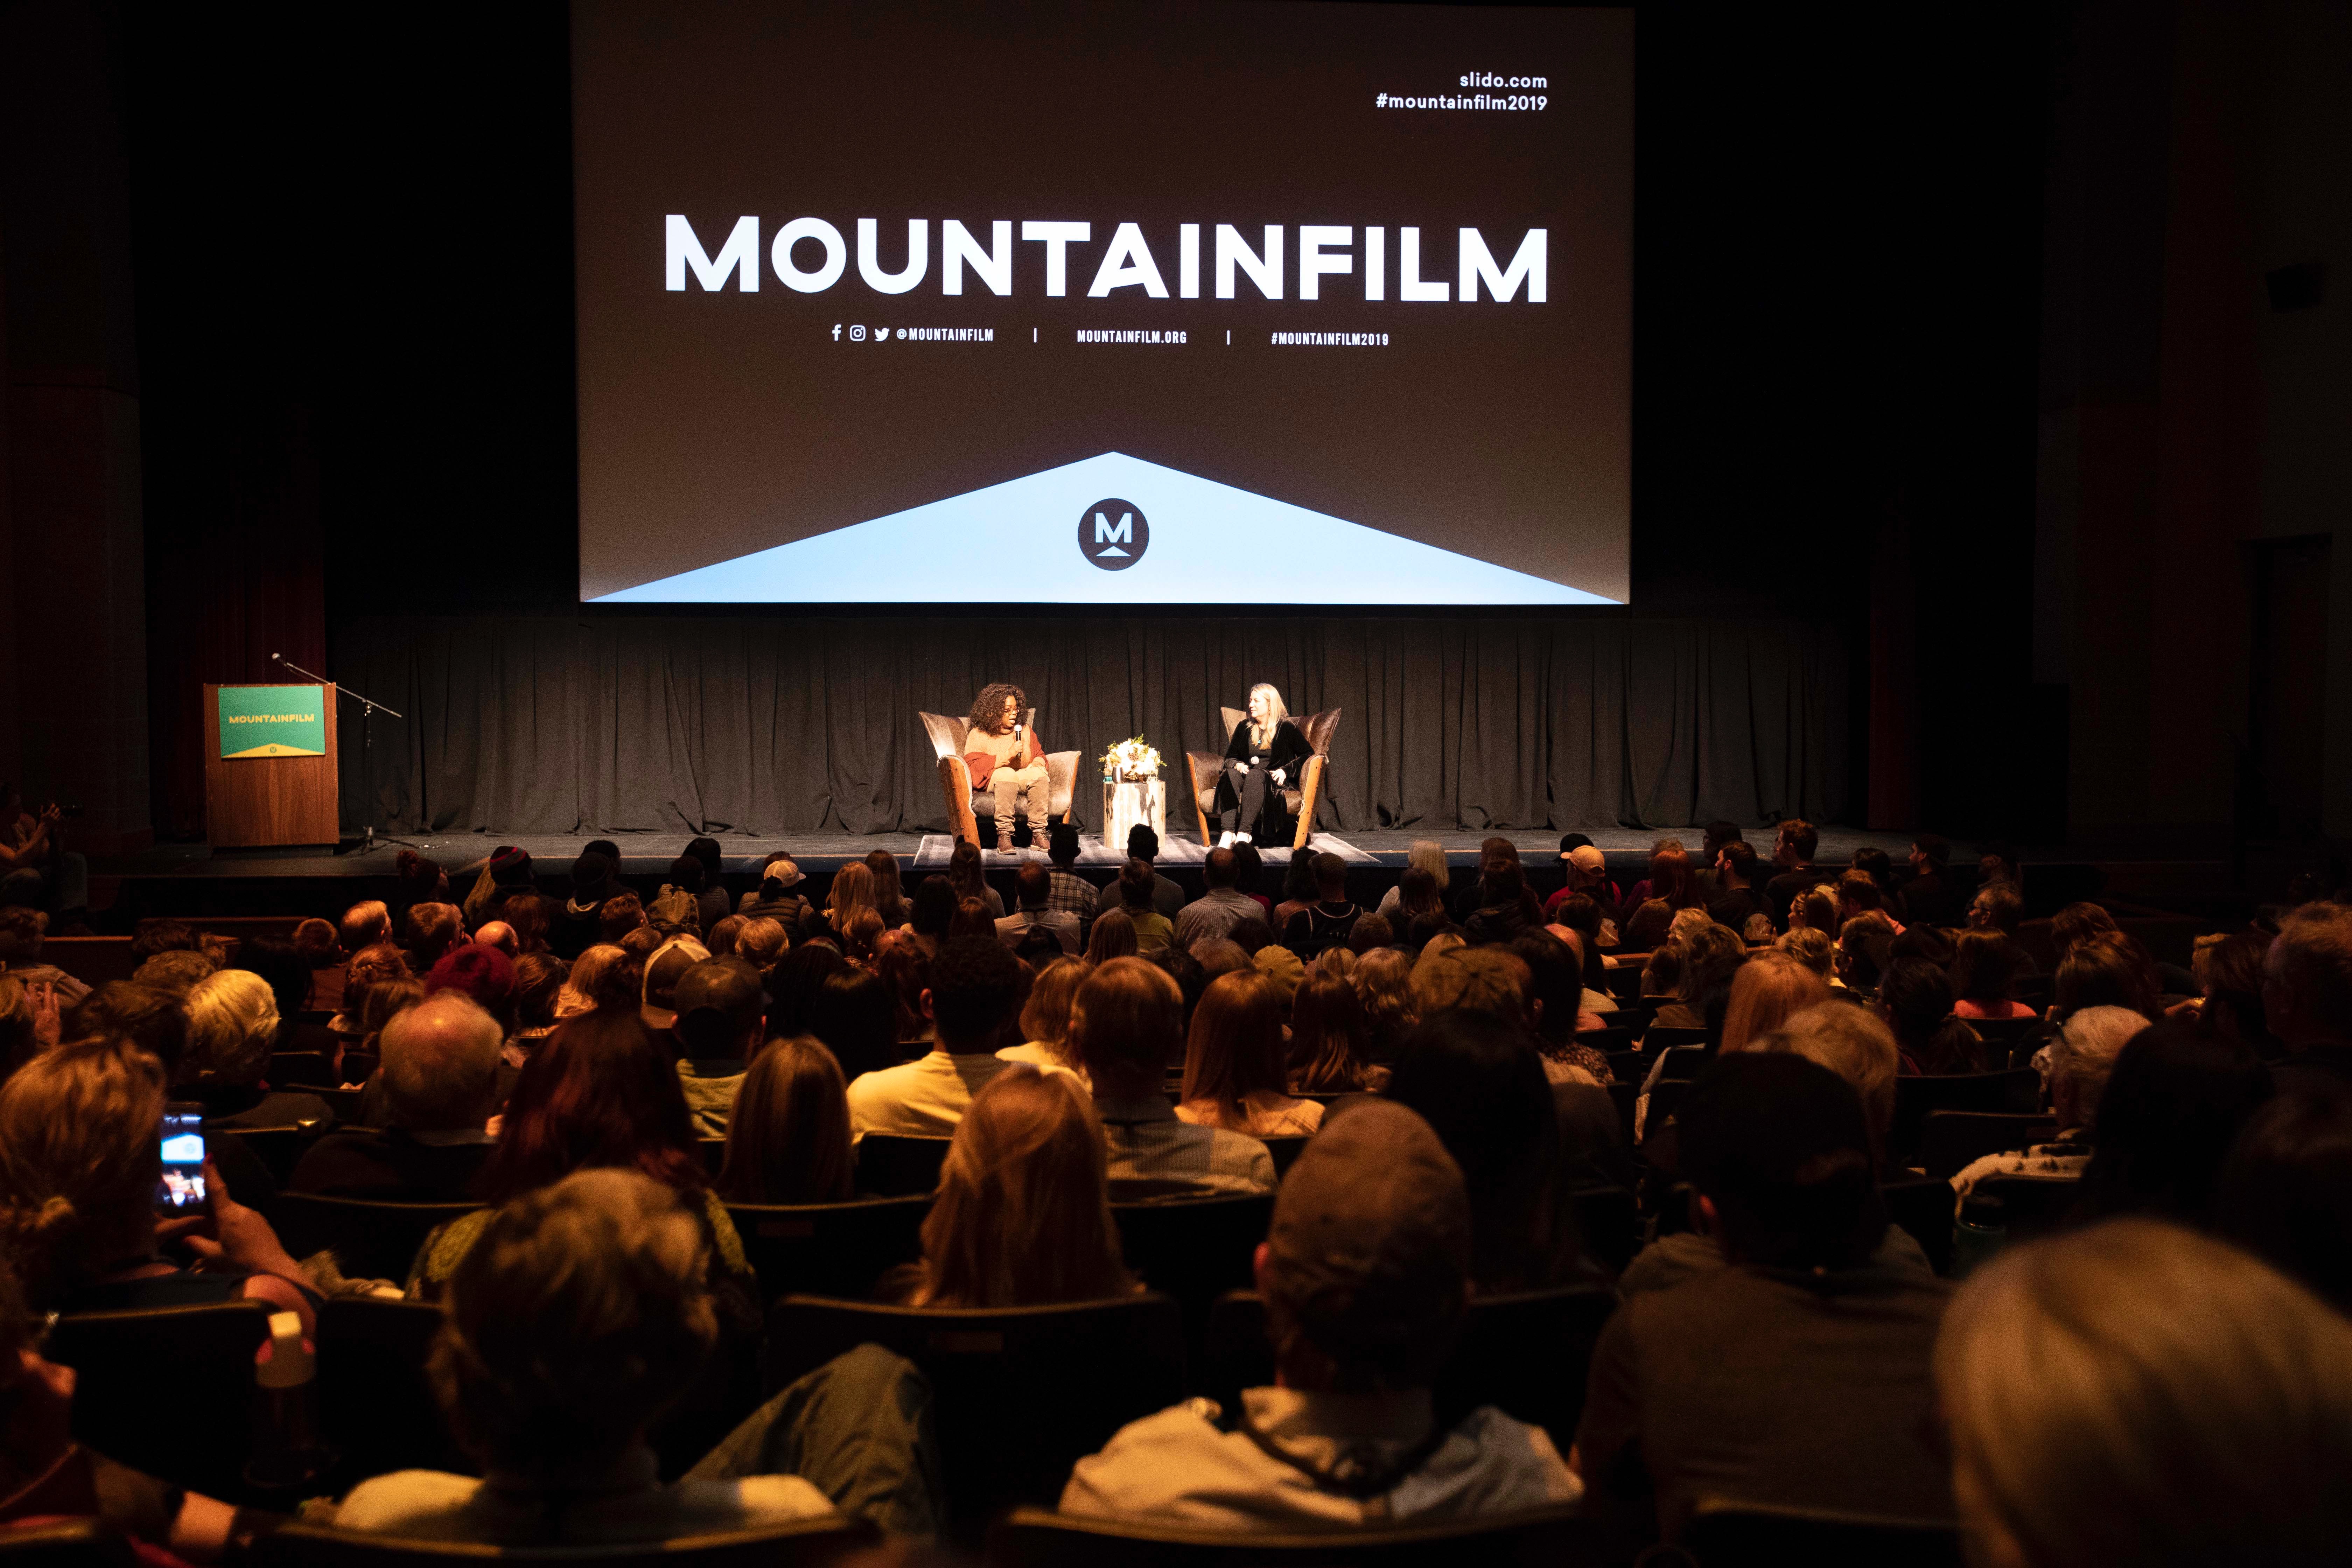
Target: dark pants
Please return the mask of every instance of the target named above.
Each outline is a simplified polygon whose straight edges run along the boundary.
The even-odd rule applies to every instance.
[[[1271,785],[1265,766],[1249,767],[1244,773],[1241,763],[1228,759],[1223,764],[1223,785],[1219,793],[1221,801],[1238,801],[1238,807],[1224,805],[1218,811],[1220,826],[1223,831],[1240,831],[1244,826],[1255,837],[1263,824],[1267,795]]]
[[[928,1381],[915,1364],[872,1343],[845,1353],[793,1384],[751,1415],[688,1473],[689,1479],[721,1480],[764,1474],[795,1474],[825,1494],[843,1514],[864,1518],[889,1535],[935,1539],[945,1512]]]

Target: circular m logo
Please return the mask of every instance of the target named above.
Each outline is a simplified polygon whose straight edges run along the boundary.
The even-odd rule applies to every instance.
[[[1086,559],[1097,567],[1109,571],[1122,570],[1134,564],[1144,555],[1150,542],[1150,527],[1142,511],[1129,501],[1114,498],[1098,501],[1082,511],[1077,531],[1078,547]]]

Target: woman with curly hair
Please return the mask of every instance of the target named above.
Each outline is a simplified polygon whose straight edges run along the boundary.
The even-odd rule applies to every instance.
[[[971,710],[963,756],[974,788],[994,795],[995,850],[1012,851],[1015,805],[1025,798],[1025,810],[1033,845],[1044,848],[1051,793],[1045,752],[1033,727],[1024,721],[1028,707],[1025,694],[1018,686],[994,682],[982,689]]]

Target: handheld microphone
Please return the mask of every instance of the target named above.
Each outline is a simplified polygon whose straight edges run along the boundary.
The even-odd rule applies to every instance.
[[[282,655],[277,652],[273,652],[269,657],[272,663],[282,662]]]

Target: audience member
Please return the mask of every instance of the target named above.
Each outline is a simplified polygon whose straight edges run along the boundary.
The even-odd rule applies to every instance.
[[[216,971],[218,967],[210,954],[201,950],[170,950],[146,959],[132,973],[133,982],[184,1000],[198,984]]]
[[[2058,1023],[2078,1009],[2110,1005],[2128,1007],[2152,1022],[2160,1012],[2158,986],[2152,966],[2136,942],[2117,931],[2097,931],[2083,937],[2064,951],[2057,968],[2052,1020]]]
[[[1280,887],[1281,900],[1274,905],[1270,924],[1273,931],[1286,930],[1289,921],[1311,906],[1318,898],[1313,856],[1294,853],[1286,865]]]
[[[1738,967],[1733,977],[1725,1010],[1719,1052],[1731,1053],[1751,1048],[1759,1039],[1782,1027],[1791,1016],[1832,1000],[1828,985],[1817,971],[1808,966],[1785,944],[1765,952]]]
[[[1874,1140],[1857,1096],[1835,1073],[1789,1055],[1746,1052],[1720,1058],[1690,1091],[1680,1112],[1680,1172],[1696,1188],[1697,1217],[1730,1263],[1630,1297],[1601,1331],[1571,1464],[1588,1485],[1588,1510],[1601,1529],[1634,1547],[1657,1536],[1678,1540],[1701,1497],[1927,1520],[1952,1516],[1951,1487],[1937,1436],[1930,1361],[1948,1288],[1922,1271],[1885,1267],[1876,1259],[1887,1224],[1874,1176]]]
[[[1391,948],[1366,954],[1350,973],[1349,981],[1357,994],[1366,1029],[1366,1059],[1383,1068],[1395,1062],[1403,1039],[1419,1019],[1412,985],[1412,963],[1402,952]]]
[[[407,1538],[511,1545],[624,1543],[752,1530],[833,1511],[832,1497],[864,1498],[876,1522],[923,1535],[936,1529],[939,1504],[917,1434],[928,1415],[922,1385],[908,1363],[866,1345],[780,1394],[678,1481],[662,1484],[647,1433],[719,1361],[724,1308],[707,1289],[709,1237],[693,1207],[662,1183],[626,1169],[584,1171],[484,1213],[481,1237],[447,1284],[447,1317],[432,1352],[430,1377],[454,1432],[489,1479],[412,1469],[361,1483],[331,1512],[338,1529]],[[803,1475],[758,1472],[782,1453],[802,1456]],[[791,1431],[791,1412],[810,1429]]]
[[[987,884],[983,872],[983,862],[981,848],[968,840],[960,840],[950,854],[946,879],[961,901],[977,898],[985,905],[990,921],[1003,917],[1005,912],[1001,897]]]
[[[2308,904],[2285,915],[2265,957],[2262,994],[2266,1027],[2286,1051],[2277,1068],[2281,1084],[2291,1087],[2352,1080],[2352,909],[2339,903]]]
[[[872,903],[887,928],[895,929],[907,922],[910,912],[904,890],[901,868],[895,856],[887,849],[877,847],[865,856],[864,864],[872,876]]]
[[[806,879],[791,857],[780,851],[770,854],[762,864],[758,886],[743,895],[735,911],[748,918],[766,917],[778,921],[789,933],[797,931],[812,910],[808,898],[793,890]]]
[[[2265,958],[2273,939],[2254,931],[2200,942],[2191,964],[2199,993],[2198,1016],[2221,1035],[2266,1062],[2278,1063],[2285,1055],[2285,1047],[2267,1028],[2263,999]]]
[[[1078,1462],[1060,1502],[1064,1513],[1152,1519],[1228,1529],[1324,1530],[1402,1520],[1473,1517],[1573,1501],[1580,1489],[1544,1432],[1483,1405],[1448,1429],[1438,1428],[1431,1388],[1460,1331],[1469,1293],[1473,1215],[1462,1175],[1429,1127],[1405,1108],[1374,1101],[1353,1108],[1307,1145],[1276,1204],[1273,1225],[1255,1263],[1276,1369],[1276,1386],[1244,1390],[1231,1430],[1215,1406],[1196,1400],[1128,1425],[1101,1452]]]
[[[1139,958],[1124,957],[1100,963],[1079,988],[1072,1007],[1071,1039],[1087,1072],[1104,1131],[1109,1180],[1207,1193],[1263,1193],[1276,1184],[1272,1159],[1264,1143],[1254,1137],[1180,1120],[1161,1089],[1167,1069],[1184,1053],[1182,999],[1178,984],[1165,971]],[[1242,979],[1229,974],[1220,984]]]
[[[704,938],[706,948],[716,957],[738,953],[741,931],[750,923],[750,918],[730,912],[707,927]],[[780,921],[777,926],[776,952],[781,953],[787,939]],[[772,963],[774,954],[768,961]]]
[[[1777,872],[1765,885],[1766,910],[1781,920],[1780,911],[1787,910],[1822,879],[1813,864],[1818,847],[1818,831],[1810,822],[1791,818],[1778,824],[1770,860]]]
[[[436,964],[424,979],[427,995],[452,989],[468,996],[497,1021],[504,1037],[515,1028],[514,998],[516,981],[514,965],[505,953],[476,942],[460,945]]]
[[[1491,1012],[1458,1008],[1433,1011],[1409,1036],[1384,1092],[1385,1099],[1414,1110],[1434,1131],[1467,1184],[1473,1233],[1469,1271],[1478,1291],[1492,1293],[1534,1289],[1558,1283],[1576,1264],[1572,1215],[1558,1202],[1558,1174],[1562,1163],[1560,1119],[1522,1026]]]
[[[851,1080],[847,1093],[854,1138],[871,1132],[922,1137],[950,1137],[981,1087],[1010,1065],[995,1055],[999,1031],[1016,1008],[1020,977],[1019,962],[994,940],[960,939],[949,942],[931,964],[930,987],[924,994],[923,1009],[936,1029],[934,1048],[918,1060],[864,1074]]]
[[[411,972],[420,974],[427,973],[441,958],[465,940],[465,929],[461,910],[454,904],[431,901],[415,904],[406,911],[404,948]]]
[[[1246,919],[1263,918],[1265,909],[1257,900],[1241,892],[1236,885],[1240,872],[1240,858],[1233,847],[1210,848],[1203,863],[1204,897],[1184,906],[1175,919],[1172,941],[1188,951],[1204,941],[1225,938],[1236,923]]]
[[[2085,942],[2095,938],[2120,935],[2120,929],[2112,912],[2098,904],[2079,900],[2063,908],[2051,921],[2051,935],[2053,943],[2061,960]]]
[[[656,946],[669,934],[653,926],[641,901],[634,891],[622,890],[614,893],[602,903],[598,917],[598,941],[625,945],[629,938],[642,930],[650,931]]]
[[[478,1181],[493,1143],[484,1126],[497,1104],[501,1029],[491,1016],[461,991],[447,989],[399,1014],[380,1036],[383,1126],[331,1131],[304,1152],[287,1184],[289,1192],[388,1202],[444,1203],[479,1197]]]
[[[2014,941],[2023,920],[2023,905],[2015,885],[2008,882],[1993,882],[1981,887],[1970,901],[1967,916],[1967,926],[1971,931],[1998,931]]]
[[[1287,1093],[1282,1001],[1276,984],[1255,973],[1228,974],[1211,984],[1191,1018],[1181,1094],[1175,1114],[1183,1121],[1262,1137],[1311,1135],[1323,1119],[1322,1104]]]
[[[1822,978],[1826,985],[1835,985],[1832,974],[1835,954],[1834,940],[1825,930],[1809,926],[1794,926],[1776,940],[1775,949],[1786,953]]]
[[[853,1194],[854,1159],[844,1076],[831,1051],[814,1036],[801,1035],[772,1041],[754,1057],[730,1110],[724,1165],[716,1186],[720,1196],[732,1204],[818,1205],[847,1202]]]
[[[1223,974],[1250,969],[1253,965],[1251,953],[1230,937],[1203,939],[1187,950],[1201,966],[1207,980],[1212,981]]]
[[[1834,999],[1790,1016],[1779,1030],[1749,1044],[1748,1053],[1799,1055],[1838,1075],[1854,1089],[1864,1111],[1875,1159],[1884,1160],[1894,1117],[1895,1099],[1895,1080],[1899,1072],[1899,1048],[1885,1022],[1867,1009]]]
[[[558,1017],[567,1018],[592,1011],[624,1010],[634,1013],[642,1006],[643,963],[617,945],[598,943],[586,949],[570,963],[565,983],[559,994]]]
[[[724,885],[724,859],[722,848],[715,839],[703,835],[688,842],[682,858],[693,858],[700,868],[698,873],[687,872],[682,866],[674,865],[673,875],[682,887],[691,879],[698,907],[698,924],[708,944],[709,932],[719,921],[730,916],[734,905]]]
[[[558,1025],[562,989],[568,977],[568,966],[546,952],[526,952],[514,963],[514,1027],[501,1051],[507,1066],[518,1069]]]
[[[835,956],[835,967],[818,984],[799,1032],[811,1033],[827,1046],[841,1065],[846,1079],[853,1084],[862,1076],[909,1065],[898,1044],[896,998],[889,985],[878,977],[856,969]],[[791,1026],[772,1021],[771,1033],[778,1033]],[[989,938],[956,940],[993,941]]]
[[[1579,1039],[1579,1031],[1603,1026],[1601,1016],[1582,1011],[1581,971],[1570,949],[1544,930],[1524,932],[1510,948],[1526,975],[1523,1002],[1524,1015],[1543,1059],[1547,1079],[1555,1083],[1590,1081],[1598,1086],[1613,1082],[1613,1071],[1605,1054]]]
[[[41,910],[19,905],[0,906],[0,973],[28,986],[43,986],[42,994],[53,996],[59,1009],[71,1008],[88,994],[89,986],[56,966],[40,961],[42,949],[49,916]]]
[[[922,1226],[923,1258],[884,1289],[914,1305],[950,1308],[1011,1308],[1099,1300],[1130,1294],[1139,1289],[1126,1270],[1108,1203],[1104,1138],[1089,1099],[1068,1076],[1016,1065],[990,1080],[975,1096],[947,1152],[937,1197]]]
[[[1137,928],[1129,911],[1123,908],[1113,908],[1098,914],[1092,929],[1088,946],[1084,956],[1088,963],[1097,967],[1114,958],[1137,955],[1138,950]]]
[[[1306,973],[1306,966],[1298,955],[1282,945],[1267,945],[1257,950],[1252,960],[1253,972],[1272,983],[1276,988],[1280,1006],[1286,1013]],[[1191,1008],[1188,1005],[1188,1026]]]
[[[313,1306],[302,1274],[263,1216],[234,1200],[215,1161],[205,1165],[205,1215],[159,1222],[155,1208],[163,1173],[159,1131],[166,1101],[164,1079],[152,1057],[107,1039],[64,1044],[41,1053],[0,1085],[0,1257],[14,1267],[35,1311],[118,1310],[250,1299],[310,1318]],[[159,1241],[175,1238],[198,1254],[203,1270],[179,1268],[158,1254]]]
[[[738,955],[697,962],[677,983],[674,994],[677,1070],[698,1136],[723,1137],[728,1128],[730,1111],[745,1079],[745,1064],[759,1051],[764,1037],[764,994],[757,970]]]
[[[178,1080],[184,1096],[205,1105],[205,1125],[221,1129],[281,1127],[309,1120],[331,1125],[334,1115],[317,1095],[269,1089],[263,1082],[278,1023],[275,997],[266,981],[247,971],[231,970],[216,973],[197,985],[188,997],[188,1047]]]
[[[1983,1040],[1962,1020],[1953,1016],[1953,988],[1947,972],[1938,965],[1922,959],[1906,958],[1892,962],[1882,979],[1875,1005],[1880,1015],[1890,1026],[1909,1072],[1943,1075],[1996,1070],[2000,1064],[1986,1061]]]
[[[1483,895],[1491,900],[1470,911],[1463,920],[1464,935],[1473,943],[1507,943],[1521,933],[1540,929],[1543,922],[1542,911],[1527,889],[1519,865],[1515,861],[1497,861],[1482,878]]]
[[[1626,926],[1624,944],[1629,951],[1646,952],[1664,942],[1669,925],[1682,910],[1696,910],[1705,915],[1705,891],[1686,853],[1676,841],[1669,840],[1652,856],[1650,878],[1628,894],[1632,911]]]
[[[1062,958],[1050,961],[1038,973],[1018,1018],[1024,1042],[998,1050],[997,1056],[1007,1061],[1024,1063],[1045,1071],[1062,1070],[1075,1074],[1083,1088],[1088,1085],[1083,1064],[1078,1060],[1070,1035],[1070,1016],[1077,991],[1093,971],[1093,966],[1082,958]]]
[[[740,921],[734,931],[734,952],[756,970],[763,971],[772,966],[788,946],[788,936],[782,922],[770,916],[730,917]]]
[[[1561,909],[1570,900],[1582,896],[1592,903],[1597,917],[1621,905],[1624,895],[1608,877],[1605,855],[1588,839],[1560,852],[1565,873],[1563,885],[1545,902],[1546,919],[1559,921]],[[1569,835],[1562,839],[1583,838],[1583,835]]]
[[[1024,858],[1015,874],[1017,907],[1013,913],[994,922],[995,937],[1006,946],[1015,949],[1033,929],[1049,934],[1060,952],[1075,954],[1080,951],[1080,921],[1076,914],[1051,907],[1053,886],[1051,875],[1043,862]]]
[[[1120,902],[1119,910],[1132,925],[1138,952],[1148,956],[1174,941],[1174,921],[1156,908],[1156,879],[1149,861],[1134,857],[1128,861],[1116,885]]]
[[[947,940],[971,938],[995,940],[995,920],[1002,917],[996,911],[1000,907],[976,897],[967,897],[960,900],[947,933]]]
[[[1881,910],[1873,910],[1842,920],[1837,930],[1833,984],[1864,997],[1874,995],[1885,966],[1891,960],[1891,947],[1897,933],[1893,921]]]
[[[2202,1226],[2208,1223],[2221,1168],[2242,1126],[2273,1092],[2270,1072],[2261,1063],[2191,1019],[2164,1019],[2135,1035],[2118,1056],[2098,1101],[2091,1157],[2081,1173],[2076,1215],[2085,1221],[2134,1213]]]
[[[1948,1311],[1936,1350],[1937,1386],[1948,1426],[1952,1485],[1974,1562],[2026,1568],[2200,1568],[2235,1563],[2314,1568],[2340,1561],[2352,1531],[2352,1493],[2341,1482],[2352,1460],[2352,1327],[2303,1289],[2241,1253],[2168,1225],[2129,1219],[2011,1249],[1969,1279]]]
[[[1288,1051],[1290,1089],[1296,1093],[1328,1093],[1378,1092],[1387,1082],[1390,1071],[1371,1061],[1371,1035],[1351,979],[1328,973],[1310,974],[1294,995]]]
[[[1416,838],[1409,847],[1405,869],[1398,882],[1385,890],[1373,911],[1401,925],[1429,908],[1441,904],[1449,878],[1445,849],[1438,840]],[[1406,880],[1420,873],[1410,890],[1418,896],[1408,905]]]
[[[2125,1047],[2149,1026],[2147,1018],[2126,1007],[2085,1008],[2069,1017],[2043,1052],[2045,1089],[2058,1130],[2054,1142],[1978,1158],[1951,1179],[1958,1198],[1965,1198],[1976,1184],[1992,1176],[2024,1175],[2071,1180],[2079,1178],[2091,1157],[2094,1133],[2105,1091]]]
[[[1777,923],[1772,921],[1761,888],[1765,868],[1752,847],[1740,839],[1724,844],[1716,862],[1718,894],[1706,905],[1712,920],[1746,937],[1751,921],[1761,918],[1772,931],[1759,930],[1757,934],[1766,941],[1777,932]]]
[[[1677,945],[1680,963],[1673,1001],[1659,1008],[1651,1021],[1654,1026],[1719,1030],[1727,1006],[1731,984],[1747,958],[1745,944],[1738,933],[1710,921],[1680,940]]]
[[[338,924],[338,945],[344,953],[354,957],[366,949],[393,942],[394,930],[388,907],[383,900],[356,901],[346,909]]]
[[[2033,1009],[2016,1000],[2014,994],[2023,955],[2017,944],[1999,929],[1962,931],[1956,942],[1951,972],[1955,1015],[1959,1017],[1995,1020],[2033,1017]]]
[[[29,986],[0,974],[0,1083],[40,1051],[57,1044],[61,1037],[64,1020],[60,1017],[54,995],[43,988],[37,997]],[[88,1001],[73,1011],[77,1016],[87,1010]]]
[[[2215,1209],[2215,1232],[2256,1254],[2346,1312],[2352,1313],[2352,1088],[2329,1082],[2282,1091],[2250,1116],[2223,1167]]]

